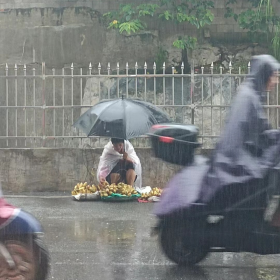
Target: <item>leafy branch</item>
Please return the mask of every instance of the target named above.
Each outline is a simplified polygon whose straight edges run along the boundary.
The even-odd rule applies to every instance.
[[[103,15],[108,22],[108,29],[118,29],[121,34],[125,32],[128,34],[134,33],[145,29],[147,25],[142,19],[144,17],[153,16],[156,10],[159,6],[155,4],[142,4],[137,6],[131,4],[121,5],[118,11],[110,12]]]
[[[143,4],[139,5],[133,4],[120,5],[120,8],[116,11],[107,13],[103,15],[107,22],[109,29],[118,29],[121,34],[125,33],[129,34],[138,32],[147,28],[146,19],[149,17],[155,17],[166,21],[170,21],[177,24],[189,23],[199,29],[212,23],[214,16],[211,10],[214,6],[214,2],[207,0],[160,0],[159,5],[155,4]],[[198,39],[187,36],[183,38],[178,38],[172,45],[181,49],[193,49],[195,46]]]
[[[175,41],[173,42],[173,46],[175,47],[183,50],[187,49],[194,50],[197,44],[197,38],[189,36],[185,36],[184,38],[180,37]]]
[[[271,47],[274,54],[279,60],[280,56],[280,40],[279,36],[280,18],[272,0],[248,0],[252,6],[244,11],[238,14],[234,13],[233,5],[236,3],[236,0],[228,0],[226,4],[226,10],[225,17],[234,17],[234,18],[242,29],[247,30],[251,38],[253,38],[255,42],[260,42],[265,37],[268,43],[272,42],[271,43]]]

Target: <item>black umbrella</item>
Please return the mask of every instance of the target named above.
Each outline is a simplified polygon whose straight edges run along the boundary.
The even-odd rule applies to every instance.
[[[87,111],[75,122],[74,126],[84,132],[88,136],[97,136],[112,137],[124,139],[130,139],[147,133],[152,125],[162,123],[170,122],[168,115],[160,109],[150,103],[135,99],[126,99],[122,98],[120,99],[101,101],[92,107]]]

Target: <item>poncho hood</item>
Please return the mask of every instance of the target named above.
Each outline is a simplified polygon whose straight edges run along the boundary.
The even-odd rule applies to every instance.
[[[253,83],[253,86],[256,92],[260,94],[264,93],[266,90],[267,84],[269,80],[269,79],[273,74],[275,72],[279,70],[280,70],[280,65],[278,61],[273,57],[269,55],[257,55],[252,58],[250,65],[251,66],[250,73],[247,78],[247,80]]]

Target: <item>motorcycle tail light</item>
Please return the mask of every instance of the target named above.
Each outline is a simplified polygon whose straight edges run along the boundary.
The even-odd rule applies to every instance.
[[[174,139],[175,138],[164,136],[160,136],[159,139],[160,142],[167,143],[173,143]]]
[[[167,128],[168,126],[167,125],[163,125],[157,124],[158,125],[154,125],[153,124],[152,129],[155,130],[163,128]]]

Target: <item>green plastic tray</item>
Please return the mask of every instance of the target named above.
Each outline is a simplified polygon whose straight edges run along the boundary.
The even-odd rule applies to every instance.
[[[134,194],[130,196],[123,195],[116,193],[115,193],[110,196],[104,197],[103,195],[101,198],[102,200],[111,201],[126,201],[138,199],[138,198],[142,196],[139,194]]]

